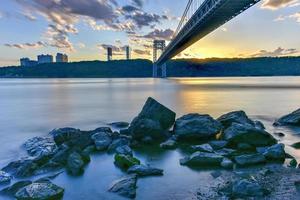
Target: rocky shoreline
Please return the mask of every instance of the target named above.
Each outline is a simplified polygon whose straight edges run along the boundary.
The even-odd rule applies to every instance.
[[[271,134],[266,131],[262,122],[250,119],[244,111],[236,111],[225,114],[216,119],[206,114],[188,114],[176,119],[176,113],[149,97],[140,113],[131,123],[123,122],[112,123],[107,126],[88,131],[84,131],[73,128],[63,128],[55,129],[49,133],[49,137],[35,137],[25,142],[24,147],[28,153],[28,157],[14,161],[3,167],[0,172],[0,185],[9,185],[1,190],[0,194],[22,199],[62,199],[64,192],[63,188],[52,183],[51,180],[65,171],[71,176],[80,176],[84,174],[84,168],[91,160],[90,153],[106,152],[114,156],[114,164],[127,175],[112,183],[108,191],[129,198],[135,198],[138,178],[148,176],[163,176],[164,170],[147,165],[134,157],[134,150],[146,145],[150,145],[167,150],[183,149],[188,152],[188,155],[179,160],[179,164],[191,168],[195,167],[216,168],[212,175],[215,179],[215,185],[200,189],[195,195],[197,199],[297,199],[296,196],[300,190],[300,175],[297,160],[285,152],[285,145],[278,142],[276,138],[284,137],[284,133]],[[300,126],[300,109],[275,121],[273,126]],[[32,176],[53,173],[52,175],[32,181]],[[12,181],[19,178],[28,179],[27,181]],[[300,148],[300,143],[296,143],[291,147]],[[116,127],[119,131],[113,131],[109,126]]]

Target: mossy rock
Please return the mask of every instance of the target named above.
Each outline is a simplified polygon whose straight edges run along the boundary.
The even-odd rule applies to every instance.
[[[116,154],[114,158],[115,160],[115,164],[119,167],[123,169],[127,169],[131,167],[132,166],[141,164],[140,163],[140,161],[138,159],[131,156],[130,155]]]

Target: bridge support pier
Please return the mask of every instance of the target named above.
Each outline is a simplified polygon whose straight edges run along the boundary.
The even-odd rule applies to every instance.
[[[167,76],[167,66],[165,62],[164,64],[160,66],[155,63],[153,65],[153,78],[166,78]],[[159,72],[161,72],[161,73],[159,76]]]

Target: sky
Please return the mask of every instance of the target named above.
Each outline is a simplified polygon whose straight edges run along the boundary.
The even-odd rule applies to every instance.
[[[19,65],[19,58],[26,57],[36,60],[37,54],[51,54],[55,56],[57,52],[68,54],[70,61],[93,60],[105,60],[106,56],[105,48],[110,45],[114,51],[113,59],[125,59],[124,45],[129,45],[132,50],[132,59],[141,58],[152,59],[152,43],[154,39],[163,39],[169,41],[177,27],[188,0],[1,0],[0,9],[0,66]],[[184,51],[178,56],[184,58],[234,57],[286,56],[300,56],[300,0],[261,0],[260,2],[213,32]]]

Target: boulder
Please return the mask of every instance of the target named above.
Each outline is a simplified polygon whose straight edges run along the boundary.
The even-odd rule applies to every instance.
[[[136,191],[137,177],[134,173],[133,175],[129,175],[122,178],[114,182],[108,191],[116,193],[120,195],[128,198],[132,198],[132,199],[136,197]]]
[[[274,125],[282,126],[283,125],[288,125],[299,126],[300,124],[300,109],[297,110],[291,113],[280,118],[274,122]]]
[[[115,162],[116,165],[122,169],[126,169],[126,170],[131,167],[135,165],[139,165],[140,163],[140,161],[136,158],[133,157],[129,155],[120,154],[116,154],[114,158]]]
[[[91,137],[94,142],[95,145],[97,150],[102,151],[107,150],[107,149],[112,142],[111,132],[99,132],[95,134]]]
[[[222,156],[229,157],[231,157],[237,154],[238,152],[237,150],[229,148],[222,148],[224,149],[220,149],[213,152]]]
[[[160,144],[160,147],[163,149],[176,149],[177,145],[177,143],[175,139],[173,138],[169,138],[168,140]]]
[[[22,158],[22,159],[15,161],[11,162],[3,168],[2,167],[2,171],[9,173],[17,177],[23,178],[21,177],[26,177],[34,175],[34,173],[39,167],[40,166],[36,163],[34,159],[26,158]]]
[[[229,142],[229,144],[237,146],[236,145],[240,143],[245,143],[256,147],[265,146],[269,146],[277,143],[276,139],[270,134],[264,130],[258,129],[248,124],[241,124],[233,122],[231,126],[226,129],[222,134],[222,139],[223,139]]]
[[[12,178],[9,174],[3,171],[0,171],[0,185],[6,184],[10,183],[10,182]]]
[[[275,144],[275,145],[268,147],[259,147],[257,148],[257,152],[264,155],[264,157],[270,160],[285,160],[286,155],[284,150],[285,146],[284,144]]]
[[[111,144],[109,145],[108,150],[109,153],[115,153],[117,148],[120,147],[125,146],[129,146],[130,142],[128,138],[124,137],[123,137],[113,140]]]
[[[300,149],[300,142],[297,142],[291,145],[291,146],[296,149]]]
[[[127,173],[132,174],[137,174],[139,176],[148,176],[159,175],[163,175],[163,171],[162,169],[154,168],[149,166],[143,165],[135,165],[131,167],[127,170]]]
[[[124,146],[120,146],[116,148],[115,153],[119,154],[123,154],[132,156],[133,154],[132,149],[127,145],[122,145]]]
[[[57,145],[61,145],[63,143],[72,139],[78,138],[81,134],[81,133],[80,129],[70,128],[71,127],[67,127],[65,128],[61,128],[52,130],[49,134],[52,136],[54,140]]]
[[[242,179],[234,182],[232,188],[232,193],[234,197],[242,198],[249,197],[260,197],[264,195],[264,191],[260,185],[256,182],[247,180],[246,179]]]
[[[195,153],[180,160],[180,164],[182,165],[195,166],[220,166],[221,163],[224,157],[220,155],[213,153],[199,152],[195,152]]]
[[[292,160],[291,159],[288,165],[288,166],[292,168],[296,168],[298,165],[297,161],[294,157]]]
[[[224,158],[221,163],[221,166],[226,169],[232,169],[234,165],[234,164],[230,159],[226,158]]]
[[[251,145],[247,143],[240,143],[238,144],[237,145],[237,149],[242,151],[246,151],[255,149],[256,148]]]
[[[20,181],[18,182],[17,182],[12,185],[1,190],[1,193],[7,195],[14,195],[22,188],[28,185],[32,184],[32,181]]]
[[[64,193],[64,189],[56,185],[49,182],[48,183],[44,182],[42,183],[33,183],[20,189],[15,195],[15,198],[19,200],[41,200],[62,199]]]
[[[254,120],[254,126],[258,129],[265,130],[266,129],[264,125],[261,121],[256,120],[255,122]]]
[[[180,140],[191,140],[198,139],[203,140],[210,139],[214,137],[221,131],[222,125],[218,121],[214,120],[211,116],[207,115],[193,114],[187,114],[189,115],[185,115],[175,121],[174,132],[176,137]]]
[[[244,124],[248,124],[254,126],[255,126],[255,123],[250,119],[248,117],[244,111],[234,111],[223,115],[217,119],[224,127],[224,128],[228,128],[230,126],[234,123]]]
[[[52,155],[56,152],[57,148],[57,146],[52,138],[46,137],[34,137],[34,138],[27,140],[24,144],[24,146],[30,156],[35,156]]]
[[[129,130],[134,139],[141,139],[146,136],[150,136],[154,139],[159,138],[163,138],[165,137],[164,132],[171,128],[173,125],[175,121],[176,114],[172,111],[155,100],[153,98],[149,97],[146,102],[142,110],[139,114],[131,123],[129,127]]]
[[[60,145],[57,151],[54,156],[50,159],[49,163],[51,164],[63,166],[67,163],[67,161],[69,154],[70,150],[69,146],[68,146],[64,144],[62,145]]]
[[[79,175],[83,173],[84,169],[83,169],[85,164],[82,157],[79,153],[75,152],[74,152],[70,154],[67,161],[67,168],[68,172],[72,175]]]
[[[200,145],[195,145],[191,146],[191,149],[194,151],[208,152],[212,153],[210,152],[214,152],[214,150],[211,146],[210,144],[204,144]]]
[[[250,154],[242,155],[234,157],[235,162],[240,166],[247,166],[259,164],[267,162],[266,161],[265,157],[261,154],[257,154],[259,153],[255,154]]]
[[[224,140],[212,140],[214,141],[210,141],[209,144],[214,150],[218,150],[224,148],[228,145],[228,142]]]

